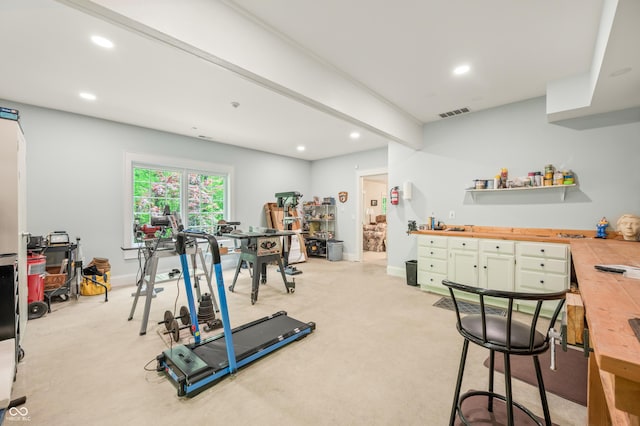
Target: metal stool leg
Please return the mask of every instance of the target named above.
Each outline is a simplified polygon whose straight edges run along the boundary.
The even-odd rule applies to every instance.
[[[457,409],[458,409],[459,399],[466,360],[469,345],[469,341],[465,339],[463,345],[462,353],[460,362],[458,376],[454,396],[451,412],[449,425],[454,426],[455,422]]]
[[[533,360],[536,372],[541,401],[546,425],[550,426],[552,425],[550,415],[543,379],[540,365],[538,355],[534,355]]]
[[[508,353],[504,353],[504,365],[505,387],[505,393],[507,413],[507,421],[508,426],[514,426],[513,402],[512,395],[511,371],[510,366],[510,357]]]
[[[494,388],[494,377],[495,355],[495,351],[490,349],[490,354],[489,377],[489,386],[488,391],[493,394]],[[493,396],[489,394],[487,408],[489,412],[493,412]]]

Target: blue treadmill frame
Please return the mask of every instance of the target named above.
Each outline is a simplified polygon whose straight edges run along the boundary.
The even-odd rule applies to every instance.
[[[191,329],[194,339],[194,344],[180,345],[164,351],[157,358],[157,371],[163,371],[178,386],[178,396],[188,396],[215,382],[225,376],[235,374],[238,369],[294,341],[306,336],[315,330],[315,322],[303,323],[291,318],[291,320],[296,326],[286,333],[275,336],[245,356],[238,360],[235,351],[233,341],[233,334],[286,314],[286,312],[281,311],[235,328],[231,330],[218,244],[214,236],[203,232],[185,231],[177,234],[176,250],[180,258],[191,320]],[[191,284],[186,247],[188,238],[197,240],[204,239],[208,241],[211,252],[217,287],[221,320],[223,324],[223,333],[202,341],[196,311],[196,306]],[[227,366],[202,366],[205,362],[195,354],[194,350],[201,346],[216,343],[221,339],[225,341]],[[181,371],[177,361],[171,360],[175,352],[178,358],[195,357],[194,361],[202,367],[190,377],[188,372]]]

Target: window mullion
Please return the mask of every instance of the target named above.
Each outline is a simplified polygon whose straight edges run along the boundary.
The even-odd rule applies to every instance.
[[[189,204],[189,181],[188,177],[189,173],[189,170],[183,168],[182,173],[183,181],[181,199],[181,212],[182,222],[185,229],[190,228],[188,220],[189,214],[188,208]]]

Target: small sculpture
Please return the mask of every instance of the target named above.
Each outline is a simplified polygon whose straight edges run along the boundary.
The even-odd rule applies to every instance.
[[[631,214],[624,214],[618,219],[617,224],[617,230],[622,236],[624,240],[631,241],[636,241],[640,240],[640,216],[635,215]]]
[[[597,226],[597,231],[596,238],[607,238],[606,229],[609,225],[609,223],[605,216],[600,221]]]

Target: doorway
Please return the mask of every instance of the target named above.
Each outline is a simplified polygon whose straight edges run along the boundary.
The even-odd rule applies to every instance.
[[[371,170],[373,171],[363,172],[360,178],[360,220],[357,222],[361,225],[359,230],[360,238],[360,258],[362,262],[382,265],[386,266],[387,262],[387,227],[386,216],[389,199],[388,194],[388,176],[385,170]]]

